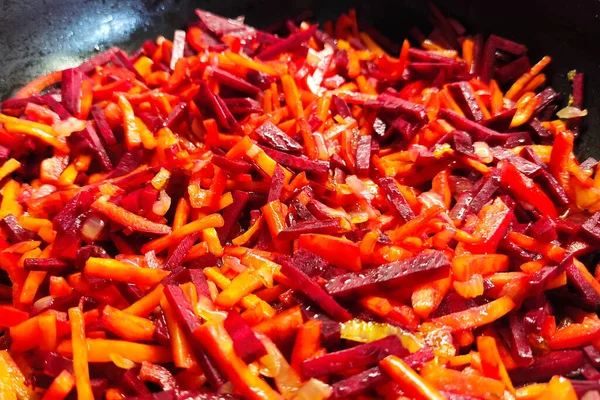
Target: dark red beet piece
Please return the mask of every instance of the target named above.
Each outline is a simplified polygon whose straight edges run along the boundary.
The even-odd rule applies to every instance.
[[[471,138],[466,132],[456,130],[452,132],[452,138],[454,146],[456,153],[461,155],[468,156],[474,156],[474,149]]]
[[[55,258],[26,258],[23,262],[23,266],[25,270],[36,271],[46,271],[55,272],[63,270],[70,267],[71,264],[59,259]]]
[[[448,271],[450,264],[441,251],[434,251],[429,253],[422,253],[414,257],[400,261],[389,263],[376,268],[368,269],[364,270],[359,273],[348,273],[334,278],[327,282],[325,286],[328,293],[334,296],[350,296],[356,294],[365,295],[374,293],[383,290],[392,290],[404,284],[409,281],[414,284],[425,278],[431,280],[440,275],[440,277]]]
[[[509,343],[512,355],[516,363],[521,367],[525,367],[531,365],[534,361],[532,350],[528,338],[526,330],[521,318],[515,315],[511,315],[509,318]]]
[[[413,211],[410,207],[406,199],[399,190],[396,183],[394,179],[389,177],[379,179],[379,185],[384,192],[386,196],[388,202],[398,213],[404,220],[406,222],[415,218],[415,215]]]
[[[268,47],[262,51],[258,55],[257,53],[257,58],[261,60],[268,60],[274,58],[280,54],[294,49],[310,39],[313,36],[317,29],[317,25],[313,25],[307,29],[291,35],[284,39]]]
[[[364,104],[369,108],[371,108],[377,111],[384,111],[392,115],[397,116],[401,114],[414,119],[421,121],[426,118],[426,110],[424,106],[407,101],[397,97],[394,97],[388,94],[383,93],[383,94],[378,95],[377,99],[373,100],[369,100]]]
[[[332,105],[334,110],[343,118],[345,118],[351,116],[351,112],[347,104],[344,100],[339,97],[333,94],[332,99]]]
[[[296,152],[300,151],[304,148],[297,142],[280,129],[270,121],[267,121],[254,131],[258,136],[261,142],[268,146],[273,148],[276,150],[284,152]]]
[[[215,388],[219,388],[225,381],[218,371],[215,367],[213,362],[202,349],[201,344],[194,338],[193,333],[200,325],[200,321],[196,316],[190,303],[185,296],[182,289],[177,285],[167,285],[164,290],[165,297],[173,309],[177,319],[183,328],[188,338],[194,347],[194,352],[203,371],[211,385]]]
[[[585,275],[581,271],[574,263],[571,258],[571,262],[566,266],[566,271],[568,280],[577,290],[581,295],[586,302],[593,305],[600,306],[600,293],[597,289],[597,285],[595,285],[589,281]]]
[[[224,85],[236,90],[240,92],[249,94],[252,96],[256,96],[260,92],[260,88],[226,71],[219,69],[215,68],[212,73],[213,78],[218,82]]]
[[[535,163],[529,161],[522,157],[516,155],[509,150],[505,149],[501,147],[493,147],[491,151],[494,157],[498,160],[507,160],[517,168],[517,170],[529,177],[536,175],[540,170],[540,166]]]
[[[513,81],[518,78],[522,75],[530,70],[531,66],[528,56],[522,56],[511,62],[499,68],[494,71],[494,76],[498,81],[502,85],[508,82]]]
[[[81,91],[81,87],[83,79],[83,75],[78,69],[71,68],[63,71],[62,76],[61,96],[63,105],[67,110],[73,114],[79,114],[81,110],[81,99],[82,95]]]
[[[321,161],[310,160],[307,158],[301,156],[297,156],[289,154],[276,150],[267,147],[261,146],[267,155],[272,158],[277,162],[282,165],[296,171],[304,171],[308,173],[313,173],[319,175],[326,175],[329,170],[329,166],[327,162]]]
[[[117,47],[113,47],[106,51],[95,56],[79,65],[76,69],[81,73],[86,74],[92,71],[97,67],[108,63],[112,60],[115,53],[121,50]]]
[[[288,227],[281,231],[277,237],[278,239],[289,240],[297,239],[302,234],[307,233],[311,233],[332,234],[340,230],[340,226],[338,221],[330,218],[331,219],[305,221],[299,222],[292,226]]]
[[[600,350],[596,349],[593,345],[587,345],[582,349],[586,357],[589,361],[595,367],[600,367]]]
[[[508,372],[514,385],[519,385],[531,382],[548,381],[553,375],[565,375],[581,367],[585,361],[581,350],[565,350],[563,351],[556,351],[541,355],[537,357],[532,365],[528,367],[522,367],[514,369]]]
[[[261,105],[255,100],[250,98],[244,97],[246,98],[228,98],[222,99],[226,106],[228,107],[232,114],[238,114],[259,113],[263,112]]]
[[[513,118],[516,113],[517,109],[513,107],[512,109],[504,110],[498,114],[489,119],[482,121],[482,125],[486,127],[494,130],[500,132],[508,131]]]
[[[188,400],[192,399],[195,400],[244,400],[244,397],[234,394],[212,393],[208,393],[198,390],[168,390],[163,392],[144,394],[146,395],[140,395],[136,397],[129,397],[130,400]]]
[[[390,380],[389,376],[378,366],[376,366],[345,379],[338,381],[332,385],[332,393],[330,399],[354,398],[370,389],[381,385]]]
[[[242,317],[234,310],[231,310],[228,314],[224,322],[225,328],[231,337],[235,352],[248,364],[253,362],[268,353],[262,342],[259,340],[254,332]]]
[[[25,229],[21,227],[18,223],[17,219],[11,214],[9,214],[0,221],[0,227],[8,237],[13,244],[20,242],[26,241],[33,240],[37,237],[36,233]]]
[[[252,164],[246,162],[242,160],[232,160],[222,156],[217,155],[213,155],[211,160],[213,164],[229,172],[240,174],[249,172],[252,168]]]
[[[600,212],[597,212],[590,218],[581,226],[581,231],[587,235],[591,239],[597,242],[600,241]]]
[[[530,235],[531,236],[546,243],[552,242],[552,241],[557,239],[558,235],[556,229],[556,225],[555,221],[551,218],[547,216],[543,216],[529,227]]]
[[[302,291],[308,298],[314,302],[329,315],[340,322],[344,322],[352,318],[352,315],[346,310],[329,295],[314,281],[299,269],[291,262],[287,260],[283,260],[281,269],[281,273],[287,277],[294,284],[293,289]]]
[[[106,146],[110,147],[116,145],[116,139],[109,125],[105,115],[102,109],[98,105],[94,105],[91,109],[91,113],[94,120],[97,128]]]
[[[222,214],[224,221],[224,225],[216,230],[220,241],[223,245],[226,242],[235,223],[238,219],[241,213],[245,207],[247,203],[251,196],[246,192],[238,191],[233,192],[233,203],[229,206],[225,208]]]
[[[479,122],[481,122],[484,118],[483,114],[476,100],[474,91],[468,82],[462,81],[460,82],[454,83],[447,86],[452,96],[462,110],[469,119]]]
[[[199,236],[199,232],[197,232],[187,236],[179,242],[173,251],[169,255],[162,265],[162,269],[173,271],[176,267],[180,265],[187,254]]]
[[[356,148],[356,153],[355,157],[356,161],[356,172],[357,176],[362,177],[366,177],[369,175],[371,152],[371,136],[360,136]]]
[[[124,386],[132,391],[137,395],[150,395],[151,393],[150,391],[144,383],[138,376],[136,369],[128,369],[122,376],[121,381]]]
[[[284,182],[285,176],[285,172],[282,167],[278,165],[275,169],[275,171],[271,179],[271,184],[268,195],[267,200],[268,203],[276,200],[280,200],[283,189]]]
[[[362,367],[376,363],[387,356],[392,355],[403,357],[407,355],[408,351],[397,336],[393,335],[382,339],[350,348],[309,359],[303,361],[301,365],[302,375],[305,379],[339,373],[349,369]]]

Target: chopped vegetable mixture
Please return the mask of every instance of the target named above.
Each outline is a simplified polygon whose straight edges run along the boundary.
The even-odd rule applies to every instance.
[[[76,67],[39,77],[0,105],[0,399],[208,400],[213,399],[556,399],[600,399],[600,268],[592,258],[600,243],[600,176],[596,160],[577,161],[572,148],[584,116],[583,73],[569,74],[574,89],[564,109],[559,94],[545,84],[550,57],[530,61],[526,46],[501,37],[473,35],[432,6],[433,31],[428,37],[417,29],[398,47],[372,27],[358,23],[354,10],[320,26],[303,21],[307,14],[265,31],[200,10],[187,30],[149,42],[130,54],[113,47]]]

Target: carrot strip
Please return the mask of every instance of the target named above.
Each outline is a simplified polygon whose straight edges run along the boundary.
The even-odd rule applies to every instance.
[[[159,364],[171,362],[173,358],[170,349],[160,346],[156,346],[132,342],[108,339],[94,339],[88,338],[86,340],[88,352],[88,362],[93,363],[97,363],[112,362],[111,354],[116,354],[137,363],[147,362]],[[58,353],[66,357],[73,357],[73,344],[71,340],[63,340],[57,348]]]
[[[131,264],[122,262],[116,260],[110,259],[91,257],[86,262],[84,270],[85,275],[93,276],[123,282],[134,283],[145,286],[151,286],[157,284],[170,274],[170,271],[155,269],[137,267]]]
[[[88,356],[88,347],[86,342],[85,325],[82,311],[78,308],[72,308],[68,310],[68,314],[71,325],[72,347],[73,367],[78,400],[94,400],[89,373]]]
[[[212,214],[191,222],[171,232],[167,235],[149,242],[142,246],[142,252],[147,252],[153,250],[159,252],[178,242],[187,236],[196,232],[202,231],[209,228],[218,228],[223,226],[224,222],[223,217],[218,214]]]
[[[67,397],[67,396],[75,386],[75,380],[72,375],[67,370],[63,370],[54,380],[42,398],[42,400],[61,400]]]
[[[551,62],[551,58],[549,56],[545,56],[527,72],[520,77],[511,87],[505,96],[507,99],[515,101],[519,94],[530,81],[537,75]]]
[[[443,395],[439,393],[435,387],[434,387],[420,376],[401,359],[395,356],[389,356],[380,361],[380,365],[392,379],[402,386],[406,393],[418,399],[439,400],[446,399]]]

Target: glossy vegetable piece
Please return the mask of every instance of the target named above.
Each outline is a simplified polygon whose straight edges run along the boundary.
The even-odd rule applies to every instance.
[[[327,282],[325,287],[329,294],[336,296],[347,297],[356,294],[364,295],[376,293],[381,290],[391,290],[402,286],[407,282],[414,284],[420,281],[433,279],[444,276],[448,272],[450,264],[442,252],[436,251],[428,253],[423,253],[406,260],[391,263],[374,268],[366,270],[361,273],[350,273],[338,276]]]

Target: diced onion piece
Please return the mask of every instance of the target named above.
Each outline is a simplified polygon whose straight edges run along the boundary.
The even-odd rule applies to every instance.
[[[386,337],[392,335],[397,335],[401,340],[403,344],[410,352],[414,352],[420,350],[423,346],[419,340],[413,335],[405,331],[401,328],[386,323],[368,322],[358,319],[354,319],[341,324],[341,338],[363,343],[369,343]]]
[[[556,113],[557,116],[562,119],[569,119],[583,117],[587,116],[587,109],[581,110],[573,106],[569,106],[562,109]]]

